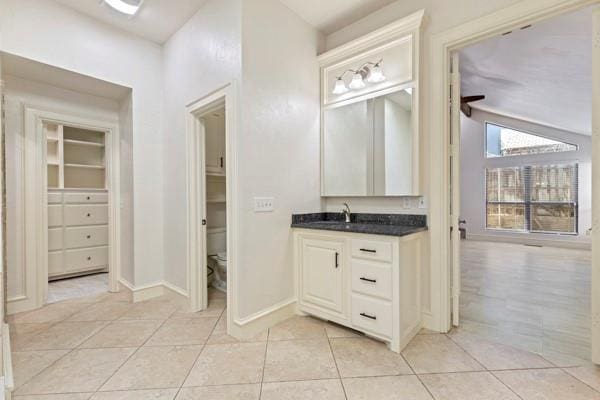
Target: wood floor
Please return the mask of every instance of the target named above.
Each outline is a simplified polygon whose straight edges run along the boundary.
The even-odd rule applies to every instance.
[[[591,349],[590,306],[591,274],[591,251],[548,247],[535,247],[513,244],[465,240],[462,244],[461,263],[462,284],[460,306],[462,328],[468,331],[475,332],[487,338],[544,355],[571,356],[589,359]]]

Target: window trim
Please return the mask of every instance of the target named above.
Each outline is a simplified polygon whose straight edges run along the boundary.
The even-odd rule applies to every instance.
[[[483,134],[484,138],[483,145],[483,156],[485,160],[501,159],[505,158],[516,157],[537,156],[542,154],[546,154],[569,153],[579,151],[579,145],[574,143],[567,142],[561,139],[543,134],[536,133],[532,131],[516,128],[503,124],[494,122],[490,120],[485,119],[484,122]],[[493,125],[498,127],[516,131],[522,133],[539,137],[546,139],[561,142],[576,148],[572,150],[567,150],[558,152],[548,153],[522,154],[501,155],[494,157],[488,157],[487,149],[488,139],[487,130],[488,125]]]
[[[522,233],[533,234],[571,236],[579,236],[579,161],[571,161],[573,162],[545,163],[534,163],[518,166],[490,167],[484,167],[484,182],[485,200],[484,204],[485,222],[484,230],[489,231]],[[488,170],[518,168],[529,169],[536,167],[559,166],[572,166],[575,168],[574,183],[576,196],[574,201],[563,202],[543,201],[531,201],[531,189],[529,179],[531,173],[524,173],[524,188],[527,200],[521,202],[517,201],[488,201]],[[575,223],[573,232],[542,231],[532,230],[531,209],[533,205],[547,205],[570,205],[574,207],[574,217]],[[488,227],[488,213],[487,208],[488,204],[501,205],[501,204],[510,205],[523,205],[525,208],[525,229],[516,229]]]

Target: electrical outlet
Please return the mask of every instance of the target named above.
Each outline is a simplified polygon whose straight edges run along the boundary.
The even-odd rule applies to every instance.
[[[272,197],[255,197],[254,200],[254,212],[272,212],[274,209],[274,198]]]
[[[427,208],[427,204],[426,200],[424,196],[420,196],[422,197],[419,197],[418,208],[423,209]]]

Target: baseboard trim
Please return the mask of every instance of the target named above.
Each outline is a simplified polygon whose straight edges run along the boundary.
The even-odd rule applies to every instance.
[[[136,303],[165,295],[181,297],[187,299],[188,297],[187,292],[168,282],[163,281],[136,287],[126,280],[121,278],[118,282],[131,292],[132,302]]]
[[[12,359],[11,347],[10,342],[10,338],[9,325],[3,322],[2,329],[2,345],[3,369],[4,373],[2,385],[3,386],[4,396],[7,399],[11,399],[12,393],[14,389],[14,381]]]
[[[422,328],[425,328],[432,331],[439,331],[439,327],[438,327],[436,322],[433,317],[432,313],[424,311],[423,313],[422,311]]]
[[[539,246],[544,246],[564,248],[575,249],[591,250],[591,242],[580,240],[565,240],[549,239],[525,237],[506,236],[502,235],[476,234],[467,234],[467,240],[476,241],[488,241],[530,245]]]
[[[295,298],[286,300],[246,317],[234,319],[232,324],[228,324],[228,334],[240,339],[250,338],[295,315],[297,300]]]
[[[38,308],[33,302],[31,298],[23,295],[7,299],[7,314],[10,315],[17,313],[29,311]]]

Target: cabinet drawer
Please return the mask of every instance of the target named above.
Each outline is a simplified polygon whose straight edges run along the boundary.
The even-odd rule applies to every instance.
[[[390,264],[376,263],[354,259],[352,262],[352,277],[351,286],[353,291],[364,294],[384,298],[382,299],[392,300],[392,270]]]
[[[373,260],[385,262],[392,262],[392,245],[390,242],[353,239],[351,243],[351,253],[353,257]]]
[[[87,248],[76,250],[69,250],[65,252],[66,263],[65,263],[67,272],[71,272],[77,270],[85,270],[104,266],[108,264],[108,247],[100,247],[98,248]]]
[[[62,250],[57,252],[52,252],[48,253],[48,275],[55,275],[60,274],[64,272],[63,254]]]
[[[50,205],[47,207],[48,219],[48,226],[50,227],[54,227],[62,225],[63,215],[63,206],[61,205]]]
[[[65,234],[65,244],[67,249],[107,245],[108,243],[108,226],[88,226],[90,227],[67,228]]]
[[[62,249],[63,245],[63,232],[62,228],[58,228],[56,229],[49,229],[48,232],[48,250],[50,251]]]
[[[357,294],[352,294],[352,323],[358,330],[365,330],[377,334],[389,337],[392,337],[392,328],[393,324],[392,311],[392,306],[391,302],[372,298]]]
[[[95,203],[104,204],[108,203],[108,193],[64,193],[64,199],[66,204],[81,203]]]
[[[48,203],[49,204],[61,204],[63,199],[62,194],[63,193],[48,193],[47,197]]]
[[[69,205],[65,207],[65,224],[69,226],[90,225],[94,225],[107,224],[108,220],[108,205]]]

